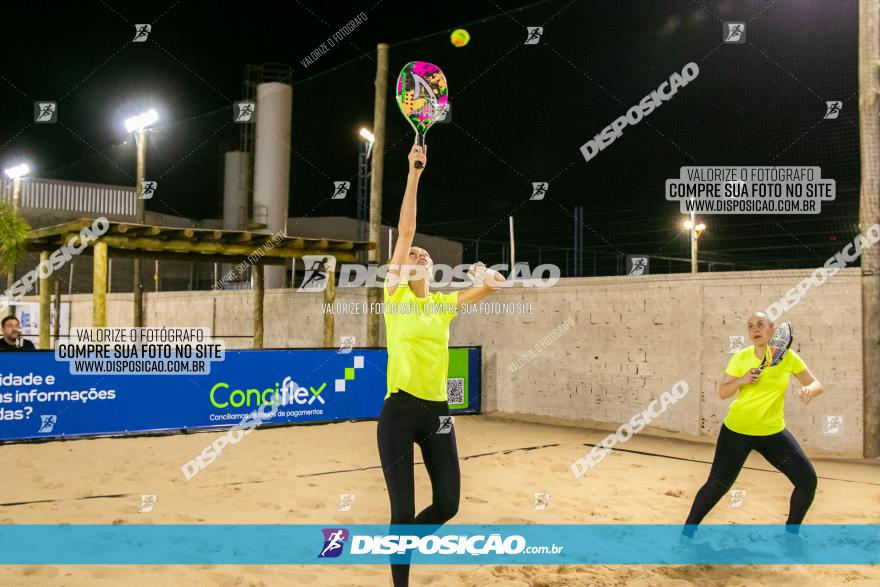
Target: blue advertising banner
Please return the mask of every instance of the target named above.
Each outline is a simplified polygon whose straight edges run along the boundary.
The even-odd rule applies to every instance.
[[[206,524],[94,525],[49,524],[37,525],[0,525],[0,564],[387,564],[596,565],[664,564],[851,565],[880,565],[880,525],[802,525],[795,534],[790,527],[778,525],[702,525],[691,538],[683,535],[682,525],[638,525],[616,524],[594,525],[446,525],[442,526],[336,525],[210,525]]]
[[[387,353],[385,349],[352,349],[341,352],[335,349],[295,350],[229,350],[222,361],[213,362],[209,374],[152,375],[146,374],[89,375],[71,374],[71,362],[57,361],[53,352],[0,353],[0,440],[8,440],[93,435],[121,435],[146,432],[233,426],[258,416],[260,425],[378,418],[386,390]],[[480,412],[480,348],[450,348],[448,392],[451,414]],[[276,392],[280,402],[272,405]]]

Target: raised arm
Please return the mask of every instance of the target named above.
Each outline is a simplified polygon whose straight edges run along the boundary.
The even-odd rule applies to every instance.
[[[426,165],[426,148],[414,144],[408,156],[409,168],[406,187],[401,207],[398,226],[398,237],[391,260],[388,273],[396,278],[388,280],[388,295],[393,295],[397,288],[400,279],[401,267],[407,263],[409,253],[416,230],[417,204],[417,194],[419,179]],[[422,168],[418,170],[415,166],[416,161],[422,161]]]

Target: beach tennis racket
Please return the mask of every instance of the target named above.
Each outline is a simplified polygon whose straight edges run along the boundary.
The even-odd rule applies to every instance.
[[[445,76],[438,66],[427,62],[415,61],[406,64],[400,72],[397,83],[396,97],[399,108],[415,131],[417,145],[424,147],[425,143],[425,135],[430,127],[439,119],[443,118],[448,104],[448,89]],[[418,160],[414,166],[420,169],[424,166]]]
[[[758,372],[769,366],[776,366],[781,362],[792,344],[793,336],[791,323],[786,321],[774,330],[769,341],[767,350]]]

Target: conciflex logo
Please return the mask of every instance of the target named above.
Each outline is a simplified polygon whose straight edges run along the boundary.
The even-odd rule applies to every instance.
[[[275,386],[262,389],[254,388],[230,390],[230,385],[225,382],[219,382],[213,385],[210,391],[210,402],[216,408],[232,408],[259,406],[270,403],[276,393],[281,405],[285,406],[293,404],[304,405],[311,405],[317,402],[323,405],[326,401],[320,396],[326,387],[326,383],[321,384],[316,390],[312,385],[307,389],[298,385],[288,376],[280,383],[275,381]]]
[[[275,382],[274,387],[238,389],[231,386],[226,381],[217,382],[211,387],[209,397],[212,406],[219,409],[261,406],[271,402],[274,397],[281,406],[297,405],[319,407],[325,405],[325,398],[321,395],[325,390],[327,386],[326,382],[321,383],[319,387],[310,386],[306,388],[299,385],[288,375],[280,382]],[[334,388],[336,392],[346,392],[346,382],[354,381],[356,371],[364,367],[364,356],[360,354],[351,355],[352,366],[343,368],[343,379],[335,379]]]

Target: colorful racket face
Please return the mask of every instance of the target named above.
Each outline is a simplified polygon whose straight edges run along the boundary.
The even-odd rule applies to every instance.
[[[768,347],[762,364],[762,368],[766,367],[769,357],[769,366],[776,366],[781,362],[785,354],[792,344],[793,336],[791,323],[786,321],[781,324],[774,330],[768,343]]]
[[[406,64],[401,71],[397,83],[396,95],[398,106],[403,114],[415,131],[417,136],[417,144],[423,146],[426,132],[438,119],[442,118],[448,103],[448,89],[445,76],[438,66],[427,62],[415,61]],[[417,167],[421,167],[420,162],[416,162]]]

